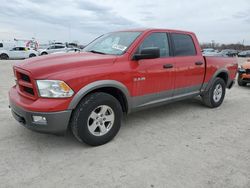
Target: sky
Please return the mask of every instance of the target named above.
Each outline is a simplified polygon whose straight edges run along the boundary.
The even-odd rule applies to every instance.
[[[102,34],[113,31],[135,28],[161,28],[185,30],[195,32],[198,38],[201,43],[214,41],[217,43],[242,43],[250,45],[250,0],[191,0],[124,0],[126,1],[118,0],[0,0],[0,40],[13,40],[14,38],[27,39],[34,37],[39,41],[43,43],[50,41],[78,41],[82,44],[87,44],[95,38]]]

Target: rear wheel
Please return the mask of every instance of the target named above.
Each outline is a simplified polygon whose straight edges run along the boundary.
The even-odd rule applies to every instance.
[[[226,85],[224,80],[220,78],[217,77],[213,82],[212,86],[209,89],[209,90],[202,95],[203,103],[207,106],[213,108],[217,107],[221,105],[224,99],[226,90]]]
[[[49,53],[45,52],[42,52],[41,55],[47,55]]]
[[[6,54],[1,54],[0,57],[0,59],[7,60],[9,59],[9,56]]]
[[[36,55],[32,53],[32,54],[29,55],[29,58],[36,57]]]
[[[113,139],[120,129],[122,113],[122,109],[120,104],[118,100],[113,96],[106,93],[101,92],[97,92],[89,95],[82,100],[74,111],[72,115],[71,122],[71,128],[74,135],[78,140],[84,142],[89,145],[96,146],[104,144],[108,142]]]

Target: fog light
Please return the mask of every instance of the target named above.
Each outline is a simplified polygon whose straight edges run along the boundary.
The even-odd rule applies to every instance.
[[[46,117],[40,116],[32,116],[33,120],[33,122],[38,123],[46,124],[47,122]]]

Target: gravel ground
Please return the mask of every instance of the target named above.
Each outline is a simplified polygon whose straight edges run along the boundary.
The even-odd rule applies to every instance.
[[[193,188],[250,188],[250,117],[249,113],[250,95],[250,87],[241,88],[237,85],[232,89],[227,91],[226,97],[222,106],[216,109],[205,108],[198,99],[187,100],[148,110],[135,113],[124,118],[122,127],[115,139],[108,144],[98,147],[89,147],[76,141],[70,133],[63,137],[36,133],[26,129],[17,123],[12,117],[8,105],[7,91],[14,83],[12,73],[12,67],[13,61],[0,61],[0,165],[0,187],[82,187],[93,187],[104,188],[119,187],[142,188],[146,187]]]

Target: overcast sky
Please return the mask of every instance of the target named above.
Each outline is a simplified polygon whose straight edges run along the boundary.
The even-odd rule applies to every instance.
[[[131,28],[165,28],[186,30],[195,32],[201,42],[209,42],[213,41],[223,43],[241,43],[250,44],[250,1],[248,0],[186,0],[120,0],[0,0],[0,40],[13,40],[13,38],[19,38],[28,39],[35,37],[38,41],[45,42],[49,40],[64,41],[72,41],[76,40],[85,44],[101,34],[116,30]]]

